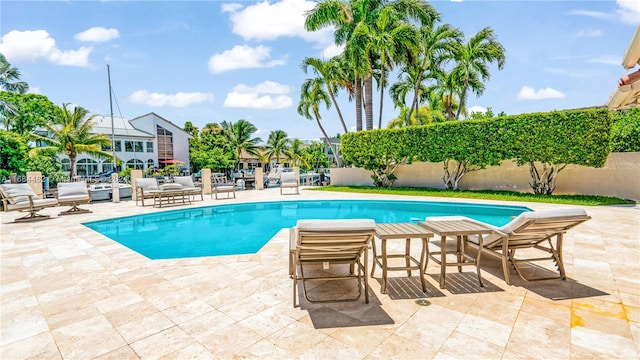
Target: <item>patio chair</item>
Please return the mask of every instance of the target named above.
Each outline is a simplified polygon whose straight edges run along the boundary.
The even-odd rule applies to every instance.
[[[293,307],[297,306],[296,296],[298,281],[302,282],[304,298],[311,303],[320,302],[343,301],[356,301],[361,297],[362,289],[364,285],[365,302],[369,303],[367,270],[368,264],[368,248],[375,235],[375,221],[370,219],[347,219],[343,220],[298,220],[296,226],[290,229],[290,235],[289,274],[293,281]],[[347,280],[352,279],[357,280],[357,297],[344,299],[311,299],[308,295],[306,281]],[[312,277],[305,274],[305,266],[312,265],[322,265],[324,269],[329,269],[329,266],[336,264],[350,264],[349,274],[338,273]],[[357,265],[357,274],[354,270]]]
[[[215,196],[215,199],[218,200],[218,194],[222,193],[226,193],[228,199],[232,195],[235,200],[235,183],[227,181],[226,176],[222,175],[212,175],[212,197]]]
[[[584,210],[579,208],[564,208],[552,210],[526,212],[522,213],[510,222],[500,227],[495,227],[494,233],[484,237],[483,250],[501,258],[503,271],[506,283],[510,285],[509,263],[513,266],[517,274],[525,281],[532,281],[552,279],[566,279],[562,253],[563,236],[570,229],[590,219]],[[549,261],[553,262],[560,276],[531,278],[525,278],[517,264],[523,262]],[[516,258],[516,251],[520,249],[532,249],[541,251],[549,255],[538,257]],[[470,236],[469,241],[477,245],[476,238]]]
[[[136,205],[138,205],[138,201],[141,201],[143,207],[145,206],[144,201],[146,199],[153,199],[155,195],[160,189],[157,178],[136,178],[134,182],[136,197]]]
[[[283,193],[283,189],[287,188],[291,189],[295,189],[295,193],[290,193],[293,194],[299,194],[299,183],[297,179],[296,178],[296,173],[294,172],[283,172],[280,176],[280,192],[281,196]]]
[[[48,207],[53,207],[58,205],[58,199],[39,198],[31,187],[25,183],[18,184],[4,184],[0,185],[0,194],[2,198],[4,211],[13,211],[28,212],[28,214],[13,221],[18,222],[22,222],[42,220],[50,218],[50,216],[39,214],[38,211]]]
[[[182,185],[182,189],[188,194],[186,195],[192,196],[193,200],[195,200],[196,195],[199,195],[203,201],[203,191],[202,187],[198,187],[195,185],[191,176],[175,176],[174,179],[174,183]]]
[[[91,202],[90,192],[85,181],[78,182],[66,182],[58,183],[55,195],[59,205],[65,206],[70,204],[71,208],[65,211],[60,212],[59,215],[65,215],[85,213],[90,213],[91,211],[87,209],[81,209],[78,205]]]

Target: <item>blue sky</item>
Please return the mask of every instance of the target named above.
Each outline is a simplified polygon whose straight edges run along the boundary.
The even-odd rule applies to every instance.
[[[315,139],[323,136],[315,123],[296,113],[300,86],[307,77],[299,66],[305,57],[330,57],[341,50],[334,46],[331,30],[309,33],[303,29],[304,12],[314,6],[315,2],[300,0],[223,2],[219,1],[5,1],[0,2],[0,52],[22,72],[22,79],[30,84],[30,92],[42,94],[58,105],[69,103],[80,105],[95,114],[109,115],[109,99],[106,64],[110,64],[112,85],[115,94],[114,115],[132,118],[154,112],[182,127],[187,120],[200,127],[210,122],[249,120],[259,129],[258,136],[266,140],[271,130],[285,130],[290,138]],[[441,15],[442,21],[462,30],[467,39],[485,27],[490,26],[506,49],[506,64],[501,72],[494,66],[482,97],[471,94],[467,102],[470,109],[487,109],[515,114],[605,105],[619,78],[629,72],[621,66],[622,57],[640,20],[640,0],[578,1],[442,1],[430,2]],[[322,112],[322,121],[330,136],[342,131],[333,108]],[[355,129],[354,106],[343,93],[339,103],[349,126]],[[397,116],[398,111],[386,97],[383,123]]]

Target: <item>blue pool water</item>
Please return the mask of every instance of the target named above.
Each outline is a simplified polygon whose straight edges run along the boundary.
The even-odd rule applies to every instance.
[[[378,223],[406,222],[418,220],[423,220],[427,216],[462,215],[495,225],[500,226],[510,221],[511,217],[530,210],[525,207],[439,202],[364,200],[322,200],[318,201],[290,201],[231,204],[169,211],[84,223],[88,227],[151,259],[166,259],[255,253],[281,229],[294,226],[298,219],[331,219],[372,218]]]

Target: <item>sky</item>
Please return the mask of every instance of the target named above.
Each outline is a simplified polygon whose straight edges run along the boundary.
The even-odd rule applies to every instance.
[[[181,127],[188,120],[201,129],[207,123],[235,122],[243,118],[258,127],[257,135],[265,141],[272,130],[285,130],[290,138],[318,140],[323,135],[315,122],[297,114],[301,83],[312,74],[305,74],[300,66],[305,57],[328,58],[342,51],[334,44],[332,28],[310,33],[304,30],[304,13],[314,7],[316,2],[307,0],[253,1],[20,1],[2,0],[0,4],[0,51],[14,67],[19,69],[31,92],[45,95],[58,106],[67,103],[84,107],[93,114],[110,115],[108,64],[110,69],[114,115],[131,119],[153,112]],[[505,1],[441,0],[429,2],[441,14],[441,22],[460,28],[467,40],[485,27],[491,27],[506,50],[506,61],[503,70],[491,65],[491,76],[482,95],[469,94],[467,102],[469,110],[483,111],[490,107],[496,113],[518,114],[605,105],[620,77],[632,71],[621,67],[622,58],[640,21],[640,0],[577,1]],[[323,125],[330,136],[343,132],[334,107],[321,112]],[[339,105],[350,131],[355,130],[355,103],[350,103],[344,93],[339,96]],[[400,112],[385,94],[383,117],[383,127]],[[375,93],[374,116],[377,125],[379,101]]]

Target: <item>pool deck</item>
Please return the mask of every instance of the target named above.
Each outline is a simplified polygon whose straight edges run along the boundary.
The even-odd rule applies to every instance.
[[[380,294],[380,269],[370,281],[371,302],[310,304],[301,299],[301,307],[292,308],[292,283],[288,275],[288,229],[283,229],[256,254],[171,260],[150,260],[80,224],[87,221],[185,208],[181,206],[160,209],[137,206],[131,200],[118,203],[98,203],[86,205],[93,213],[68,216],[56,216],[64,207],[44,209],[43,213],[53,215],[49,220],[27,223],[12,223],[19,213],[0,213],[0,266],[1,300],[0,359],[192,359],[250,358],[271,359],[519,359],[640,359],[640,206],[584,207],[592,219],[565,235],[564,258],[568,279],[524,282],[512,272],[512,286],[505,285],[499,261],[483,255],[482,276],[486,287],[479,287],[473,267],[464,268],[462,273],[448,269],[446,290],[438,287],[439,266],[430,261],[427,271],[427,293],[422,293],[417,275],[408,278],[405,272],[389,272],[388,294]],[[301,189],[300,195],[280,195],[276,189],[238,191],[236,199],[194,201],[191,207],[258,201],[317,199],[394,199],[518,205],[538,210],[566,207],[562,205],[322,192]],[[318,291],[340,292],[342,283]],[[391,250],[405,248],[390,241]],[[545,270],[529,268],[539,273]]]

